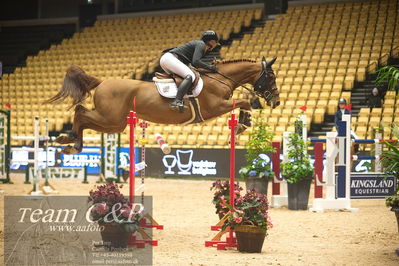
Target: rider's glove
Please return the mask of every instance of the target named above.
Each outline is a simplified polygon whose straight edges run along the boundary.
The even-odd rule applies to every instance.
[[[209,69],[213,72],[217,72],[217,68],[216,65],[210,65]]]

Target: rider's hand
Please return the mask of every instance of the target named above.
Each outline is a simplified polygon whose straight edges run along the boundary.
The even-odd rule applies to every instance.
[[[210,70],[215,73],[216,71],[217,73],[217,69],[216,65],[210,65]]]

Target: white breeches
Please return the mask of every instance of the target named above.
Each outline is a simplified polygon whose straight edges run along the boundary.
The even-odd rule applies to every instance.
[[[189,74],[192,78],[193,83],[195,79],[195,75],[191,69],[179,60],[176,55],[173,54],[168,52],[163,55],[160,59],[160,65],[164,71],[165,71],[169,74],[173,73],[178,75],[183,78],[185,78]]]

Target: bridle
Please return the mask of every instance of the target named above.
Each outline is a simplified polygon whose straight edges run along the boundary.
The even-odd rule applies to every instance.
[[[262,60],[262,70],[259,76],[259,77],[254,84],[254,88],[255,94],[259,97],[263,97],[267,102],[271,101],[274,96],[274,95],[277,90],[278,89],[274,87],[272,88],[267,80],[267,74],[271,74],[275,75],[271,67],[267,65],[266,61]]]

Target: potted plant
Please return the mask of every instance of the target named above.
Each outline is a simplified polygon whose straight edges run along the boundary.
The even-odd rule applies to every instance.
[[[307,152],[307,145],[300,134],[296,133],[289,134],[288,145],[288,161],[281,164],[282,172],[283,177],[286,179],[288,188],[288,208],[292,210],[300,210],[298,209],[306,210],[307,208],[311,183],[314,169],[310,162],[310,158]],[[294,126],[301,128],[302,126],[301,121],[296,121]]]
[[[249,140],[245,147],[247,152],[246,157],[247,165],[243,166],[239,171],[240,175],[245,178],[246,188],[248,190],[254,189],[260,193],[267,194],[268,182],[273,178],[274,174],[271,169],[270,158],[266,155],[275,151],[272,145],[272,140],[274,135],[267,123],[260,121],[261,112],[258,119],[253,126],[253,131],[249,135]]]
[[[110,250],[117,248],[126,248],[127,246],[130,235],[138,229],[141,217],[141,213],[133,211],[128,202],[120,191],[118,185],[112,182],[108,182],[104,184],[97,186],[95,190],[91,190],[88,200],[91,204],[90,216],[93,221],[97,222],[102,228],[101,234],[104,247]]]
[[[215,206],[216,210],[216,215],[217,213],[220,219],[221,219],[226,215],[229,210],[229,208],[222,203],[229,199],[230,192],[230,186],[228,181],[224,181],[218,180],[214,182],[213,182],[211,187],[210,190],[214,190],[214,197],[212,202]],[[243,189],[239,184],[238,182],[234,184],[235,188],[235,199],[236,199],[240,197],[240,193]]]
[[[394,176],[399,181],[399,145],[398,141],[392,143],[388,142],[385,142],[388,148],[388,149],[382,152],[381,157],[381,161],[385,174],[390,176]],[[399,185],[397,184],[395,193],[391,196],[386,198],[386,206],[391,208],[391,211],[395,212],[396,217],[398,225],[398,232],[399,230]],[[392,127],[392,131],[397,139],[399,136],[399,128],[397,125]]]
[[[261,252],[268,229],[272,228],[272,222],[268,212],[268,206],[267,196],[264,194],[258,193],[254,190],[248,190],[244,196],[237,198],[234,208],[226,202],[223,203],[230,209],[226,223],[222,227],[223,230],[229,227],[234,230],[236,235],[238,248],[239,252],[259,253]]]

